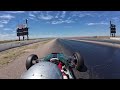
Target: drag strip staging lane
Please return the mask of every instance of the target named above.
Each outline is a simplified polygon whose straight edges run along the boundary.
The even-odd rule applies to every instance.
[[[79,51],[83,57],[84,57],[86,66],[88,67],[90,78],[96,78],[111,79],[120,78],[120,60],[119,62],[120,58],[120,49],[118,48],[110,47],[102,45],[94,44],[91,43],[78,41],[72,40],[59,39],[59,41],[64,47],[68,49],[72,52]]]

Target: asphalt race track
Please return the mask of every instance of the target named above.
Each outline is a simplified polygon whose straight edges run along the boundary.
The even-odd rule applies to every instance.
[[[62,39],[58,38],[60,39],[55,39],[51,40],[45,44],[41,44],[41,46],[40,46],[35,50],[20,56],[21,57],[16,58],[16,60],[15,60],[4,67],[2,68],[0,68],[0,78],[11,79],[19,79],[22,73],[24,73],[26,70],[25,66],[26,58],[31,54],[37,54],[39,58],[43,58],[44,57],[48,54],[55,52],[60,52],[65,54],[66,55],[71,56],[74,52],[78,51],[84,58],[84,62],[87,68],[88,68],[87,72],[80,72],[74,69],[74,72],[77,79],[120,79],[120,48],[108,46],[106,45],[97,44],[88,42],[74,40],[70,40],[61,38]],[[4,48],[7,47],[7,49],[9,49],[6,45],[10,46],[19,45],[29,44],[26,41],[22,44],[22,42],[17,44],[9,43],[3,44],[3,48],[1,45],[0,47],[0,51],[5,50]],[[32,40],[31,43],[34,43]],[[35,41],[38,42],[40,41]],[[13,47],[9,47],[11,48]]]
[[[64,48],[68,49],[71,53],[71,54],[76,51],[79,51],[82,56],[83,56],[85,61],[84,61],[88,69],[88,72],[87,73],[89,74],[89,78],[92,79],[119,79],[120,77],[120,49],[118,48],[111,47],[102,45],[94,44],[89,43],[85,42],[78,41],[72,40],[58,39],[58,41]],[[77,76],[80,75],[81,72],[77,74]],[[87,78],[88,78],[88,77],[84,77]]]

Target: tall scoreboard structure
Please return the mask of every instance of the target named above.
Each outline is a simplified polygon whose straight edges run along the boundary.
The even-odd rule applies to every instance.
[[[27,36],[27,40],[29,40],[29,36],[27,35],[29,35],[28,30],[29,29],[28,26],[28,21],[27,18],[25,24],[18,25],[17,30],[17,35],[19,38],[19,42],[20,40],[20,36],[24,37],[23,38],[23,40],[25,40],[25,36]]]
[[[116,31],[116,25],[112,24],[111,25],[111,20],[110,22],[110,37],[115,37]]]

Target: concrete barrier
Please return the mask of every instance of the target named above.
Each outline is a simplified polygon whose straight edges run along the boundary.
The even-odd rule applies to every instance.
[[[39,42],[47,40],[48,39],[40,39],[38,40],[32,40],[28,41],[14,42],[6,43],[0,44],[0,51],[2,51],[13,48],[27,45]]]

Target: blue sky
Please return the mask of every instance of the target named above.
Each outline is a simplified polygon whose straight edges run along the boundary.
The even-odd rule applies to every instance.
[[[31,38],[56,37],[60,37],[79,36],[105,36],[109,35],[110,30],[109,29],[109,21],[111,20],[113,24],[115,24],[116,25],[117,33],[116,35],[120,35],[120,11],[0,11],[0,40],[13,39],[18,39],[18,37],[16,35],[16,28],[18,24],[22,24],[25,23],[25,19],[28,19],[29,33],[30,34],[29,37]]]

